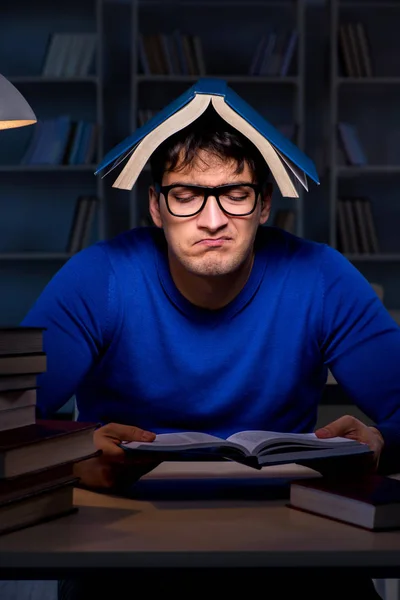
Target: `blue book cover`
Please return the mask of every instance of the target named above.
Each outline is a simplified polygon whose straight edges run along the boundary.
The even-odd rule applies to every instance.
[[[96,175],[108,166],[120,162],[151,132],[170,117],[194,99],[197,94],[223,96],[225,103],[237,113],[274,146],[278,153],[287,158],[287,163],[310,177],[313,181],[319,184],[319,178],[313,161],[309,158],[294,144],[227,85],[225,80],[214,78],[200,78],[197,82],[159,112],[151,119],[107,153],[95,172]]]

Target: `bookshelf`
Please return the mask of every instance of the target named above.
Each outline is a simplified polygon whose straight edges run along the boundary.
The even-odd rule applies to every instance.
[[[17,325],[55,273],[71,256],[67,249],[77,198],[82,195],[94,196],[98,199],[97,210],[90,232],[89,243],[106,237],[103,179],[94,177],[95,166],[104,154],[103,135],[103,66],[102,62],[103,40],[103,0],[72,1],[60,5],[47,0],[38,0],[33,11],[28,0],[15,0],[8,8],[0,23],[0,54],[1,72],[25,96],[32,107],[42,127],[44,121],[51,124],[40,130],[49,148],[53,142],[54,154],[47,156],[39,142],[33,155],[27,160],[28,147],[32,144],[38,125],[17,130],[2,131],[0,147],[0,275],[2,283],[1,311],[2,326]],[[96,134],[90,137],[88,124],[86,131],[86,146],[84,136],[78,137],[76,124],[80,122],[97,126]],[[56,124],[61,116],[69,117],[68,134],[66,128],[62,136]],[[75,158],[72,157],[72,145],[75,137]],[[56,50],[50,62],[52,44]],[[71,145],[67,153],[66,134]]]
[[[329,243],[343,252],[369,281],[381,284],[384,289],[384,304],[394,316],[400,304],[400,288],[398,280],[398,272],[400,264],[400,237],[397,232],[400,219],[400,206],[397,200],[397,190],[400,183],[400,121],[397,108],[400,98],[400,65],[399,52],[393,52],[399,47],[397,25],[400,15],[400,2],[371,1],[331,0],[329,7],[330,35],[330,103],[329,126],[330,133],[329,166]],[[377,240],[376,246],[360,240],[367,229],[367,217],[356,213],[356,201],[361,198],[368,200],[370,213]],[[338,130],[340,123],[346,123],[353,131],[346,140],[342,138]],[[349,200],[347,218],[339,214],[344,205],[342,200]],[[349,240],[346,245],[346,229]]]
[[[132,42],[131,46],[130,131],[134,131],[142,122],[139,118],[140,112],[148,110],[155,112],[175,98],[202,76],[223,78],[240,95],[276,126],[294,126],[293,141],[304,150],[305,135],[304,128],[304,94],[305,4],[304,0],[282,1],[213,0],[213,2],[188,0],[183,4],[169,0],[133,0],[131,6],[131,18]],[[150,182],[150,170],[147,164],[129,195],[129,227],[135,227],[149,222],[147,206],[147,189]],[[273,223],[275,211],[281,209],[295,212],[295,232],[302,236],[304,232],[303,192],[299,189],[300,199],[282,198],[278,191],[274,193],[273,213],[269,222]],[[263,68],[255,70],[251,68],[258,45],[263,36],[270,41],[274,33],[278,63],[274,64],[265,58]],[[282,66],[282,57],[288,49],[289,39],[294,30],[297,34],[293,55],[286,70]],[[184,37],[197,39],[200,50],[192,43],[192,59],[194,67],[190,68],[190,51],[179,47]],[[157,43],[166,57],[157,58],[155,47]],[[178,57],[174,53],[171,44],[178,46]],[[153,41],[156,35],[161,41]],[[268,54],[264,46],[264,58]]]

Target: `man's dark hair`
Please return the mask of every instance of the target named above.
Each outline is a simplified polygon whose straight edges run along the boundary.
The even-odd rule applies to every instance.
[[[204,150],[222,159],[233,160],[236,164],[235,174],[240,174],[243,170],[246,161],[253,173],[253,178],[256,183],[263,183],[268,181],[270,172],[265,160],[254,144],[246,137],[220,117],[213,108],[209,107],[197,120],[168,138],[155,150],[150,159],[150,163],[153,182],[160,184],[165,171],[181,170],[191,164],[198,155],[199,150]]]

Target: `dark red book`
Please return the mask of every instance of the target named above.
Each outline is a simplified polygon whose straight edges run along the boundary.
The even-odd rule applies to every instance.
[[[0,497],[0,534],[4,534],[54,519],[77,511],[73,498],[74,487],[78,480],[75,478],[65,477],[52,481],[48,481],[46,484],[29,489],[17,496],[8,496]]]
[[[376,474],[371,474],[360,477],[346,478],[316,478],[292,481],[290,488],[290,507],[362,527],[371,530],[377,530],[396,529],[400,528],[400,480]]]
[[[98,425],[97,423],[92,423],[72,421],[44,420],[38,420],[33,424],[0,432],[0,479],[18,476],[23,474],[48,468],[61,463],[79,460],[96,452],[93,440],[93,434]]]

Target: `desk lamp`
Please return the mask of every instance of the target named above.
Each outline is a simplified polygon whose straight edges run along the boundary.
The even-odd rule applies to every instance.
[[[0,129],[4,129],[15,128],[33,124],[37,122],[36,116],[27,102],[21,94],[5,77],[0,74]]]

